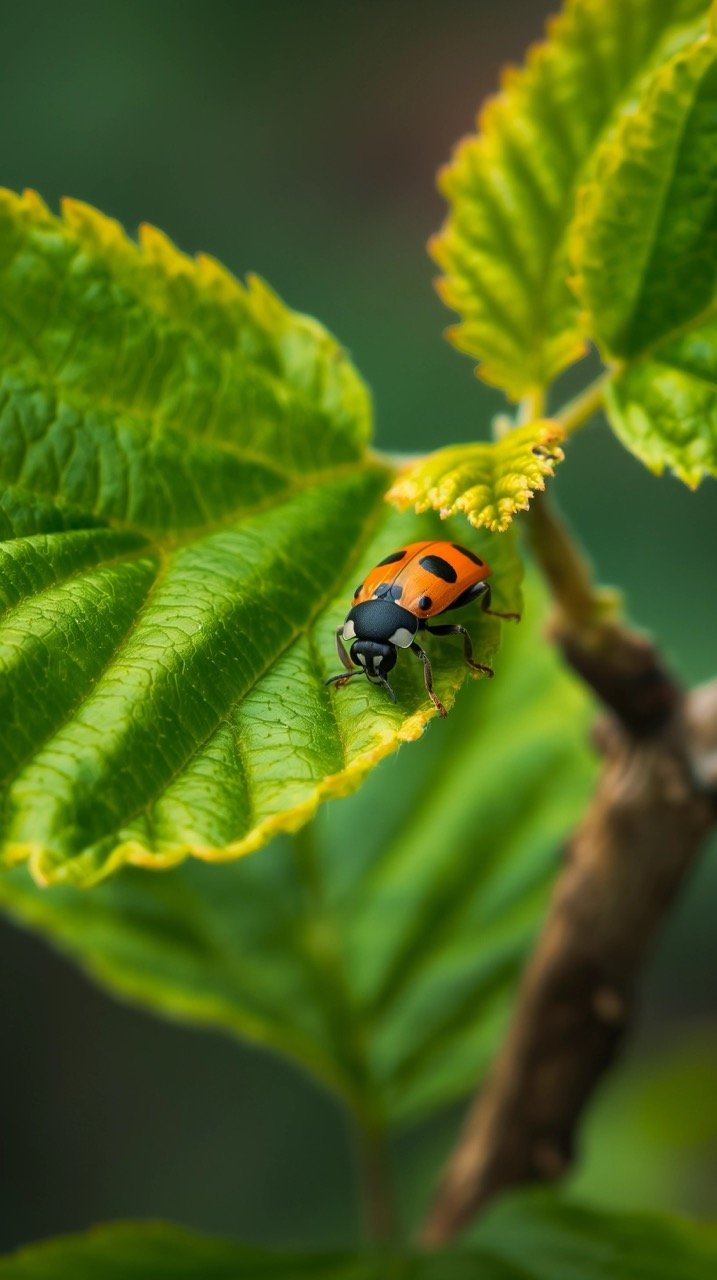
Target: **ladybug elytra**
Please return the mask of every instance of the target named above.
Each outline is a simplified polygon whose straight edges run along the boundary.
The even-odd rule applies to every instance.
[[[483,611],[496,617],[520,619],[518,614],[497,612],[491,609],[490,567],[470,550],[458,544],[445,541],[424,541],[411,544],[390,554],[372,569],[354,593],[352,608],[336,631],[336,647],[345,671],[328,679],[325,683],[341,687],[355,676],[364,675],[373,683],[382,685],[395,703],[396,695],[387,678],[396,663],[398,649],[410,649],[422,663],[426,690],[439,715],[446,716],[446,709],[434,693],[431,665],[427,654],[414,638],[422,629],[434,635],[458,635],[462,636],[465,661],[471,669],[493,676],[492,668],[474,661],[470,635],[464,626],[457,624],[430,625],[428,620],[478,600]],[[348,656],[343,641],[353,641]]]

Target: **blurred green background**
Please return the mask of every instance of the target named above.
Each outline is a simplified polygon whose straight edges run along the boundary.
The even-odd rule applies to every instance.
[[[52,3],[1,4],[3,64],[0,184],[36,187],[52,206],[63,193],[89,201],[133,229],[145,219],[163,228],[186,251],[207,250],[238,272],[257,271],[294,307],[317,315],[346,344],[375,394],[378,443],[389,450],[415,450],[485,434],[502,398],[475,380],[470,362],[441,340],[449,316],[435,296],[425,242],[444,217],[433,179],[506,64],[539,36],[549,6],[534,0],[432,0],[255,1]],[[110,1000],[33,938],[4,923],[0,931],[3,1044],[0,1101],[0,1248],[111,1218],[164,1216],[198,1228],[275,1241],[338,1242],[357,1234],[349,1137],[338,1107],[293,1067],[252,1049],[159,1022]],[[717,879],[713,856],[698,871],[656,953],[646,983],[640,1026],[623,1067],[604,1090],[586,1128],[586,1158],[574,1186],[600,1203],[710,1211],[717,1166],[717,944],[713,921]],[[717,525],[714,485],[691,495],[673,478],[652,479],[598,423],[577,438],[555,484],[561,502],[592,556],[600,577],[624,590],[633,620],[659,634],[671,661],[689,683],[714,675],[717,620],[714,571]],[[396,1143],[407,1202],[418,1202],[457,1122],[455,1112]]]

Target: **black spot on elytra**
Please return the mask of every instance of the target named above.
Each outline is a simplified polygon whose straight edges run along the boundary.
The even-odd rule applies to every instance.
[[[378,563],[377,567],[396,563],[405,557],[406,553],[405,548],[392,553]]]
[[[457,580],[457,574],[455,569],[446,560],[439,556],[435,555],[428,555],[421,558],[419,561],[420,566],[435,576],[446,582],[453,583]]]
[[[483,567],[484,563],[483,560],[467,548],[459,544],[452,544],[454,548],[469,559],[478,566]]]
[[[361,592],[361,591],[363,587],[363,583],[361,583],[356,589],[354,593],[354,598],[357,598]]]
[[[429,610],[432,605],[432,601],[431,597],[427,595],[420,596],[418,603],[418,607],[422,610]]]

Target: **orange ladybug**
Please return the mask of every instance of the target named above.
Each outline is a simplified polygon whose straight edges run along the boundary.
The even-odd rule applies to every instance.
[[[366,675],[371,683],[382,684],[394,703],[397,697],[386,677],[396,663],[398,648],[410,649],[422,662],[427,693],[440,715],[446,716],[446,709],[434,693],[431,666],[428,656],[414,638],[418,631],[425,630],[436,635],[462,635],[466,663],[471,668],[493,677],[492,668],[473,661],[471,637],[465,627],[459,624],[429,625],[427,620],[479,600],[483,611],[496,617],[520,619],[516,613],[499,613],[491,609],[490,567],[472,551],[458,544],[445,541],[420,541],[393,552],[372,569],[354,593],[353,604],[344,622],[336,631],[337,650],[345,671],[324,681],[340,688],[356,675]],[[348,657],[343,641],[353,641]]]

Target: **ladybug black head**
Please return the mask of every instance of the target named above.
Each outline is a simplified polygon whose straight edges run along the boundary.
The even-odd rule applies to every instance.
[[[343,636],[346,640],[353,639],[373,641],[384,645],[388,644],[402,648],[409,648],[414,639],[419,625],[419,620],[415,615],[388,599],[372,599],[354,606],[348,614],[344,625]]]
[[[397,657],[397,650],[395,644],[389,642],[385,643],[369,640],[358,639],[351,645],[350,654],[352,661],[358,666],[363,667],[369,679],[379,682],[392,670],[396,663]]]

